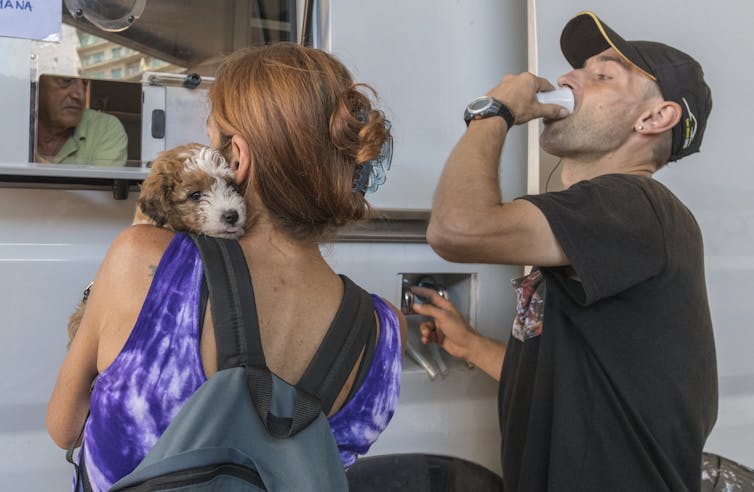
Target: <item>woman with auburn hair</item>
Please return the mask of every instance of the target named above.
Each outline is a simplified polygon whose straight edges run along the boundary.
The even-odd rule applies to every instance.
[[[316,49],[283,43],[234,53],[220,67],[209,93],[211,108],[208,129],[212,146],[221,151],[233,168],[237,187],[244,193],[248,219],[245,234],[239,239],[252,279],[265,358],[271,370],[290,384],[299,380],[339,311],[346,290],[360,288],[334,272],[321,255],[319,243],[342,225],[364,218],[370,212],[364,194],[382,184],[392,153],[389,121],[371,105],[370,87],[354,83],[347,69],[331,55]],[[62,366],[48,406],[47,427],[52,439],[64,449],[75,443],[84,421],[85,468],[96,490],[104,490],[137,467],[190,395],[218,370],[211,310],[200,311],[201,258],[189,236],[142,224],[127,228],[113,242],[98,272],[81,325]],[[366,316],[372,333],[327,416],[345,467],[366,452],[391,419],[398,396],[405,322],[398,309],[373,294],[374,316]],[[164,292],[152,285],[166,284],[164,275],[184,272],[182,283],[168,282],[171,289],[185,289],[170,302],[160,302]],[[141,308],[157,304],[160,317]]]

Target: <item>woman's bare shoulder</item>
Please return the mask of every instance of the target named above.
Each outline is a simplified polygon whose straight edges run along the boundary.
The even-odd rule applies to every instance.
[[[81,327],[82,330],[91,329],[99,334],[97,365],[99,372],[109,366],[120,351],[133,327],[150,286],[158,264],[175,233],[164,229],[146,225],[128,227],[115,238],[96,276]]]
[[[143,224],[141,225],[134,225],[127,228],[120,232],[111,245],[108,255],[112,260],[129,261],[151,258],[155,256],[161,257],[167,246],[174,236],[175,232],[162,228]]]
[[[118,299],[121,304],[127,299],[133,299],[132,295],[143,291],[145,286],[151,281],[151,275],[159,262],[170,241],[176,235],[172,231],[148,225],[131,226],[119,233],[112,243],[96,275],[92,294],[97,291],[107,294],[107,302]]]
[[[141,274],[144,268],[153,268],[158,263],[170,241],[176,233],[165,229],[147,225],[135,225],[127,228],[118,234],[112,243],[102,263],[99,275],[114,275],[121,278],[127,278],[136,273]]]

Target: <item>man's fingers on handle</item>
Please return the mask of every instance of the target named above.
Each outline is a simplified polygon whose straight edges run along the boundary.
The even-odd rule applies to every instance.
[[[436,291],[430,288],[415,286],[410,287],[410,289],[413,293],[425,299],[428,299],[434,305],[447,310],[454,309],[454,305],[450,301],[443,297]]]
[[[432,342],[433,343],[437,343],[438,337],[438,331],[432,321],[423,321],[419,326],[421,336],[421,340],[424,344]]]
[[[423,321],[419,326],[419,328],[422,334],[426,333],[430,333],[436,331],[436,327],[433,321]]]
[[[444,314],[444,310],[438,307],[431,304],[419,303],[414,303],[413,308],[415,312],[421,315],[430,317],[434,318],[438,318]]]

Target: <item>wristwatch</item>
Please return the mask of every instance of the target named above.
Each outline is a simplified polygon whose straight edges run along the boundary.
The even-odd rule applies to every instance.
[[[467,125],[473,120],[487,118],[493,116],[500,116],[505,120],[509,129],[513,127],[515,123],[515,116],[508,106],[490,96],[482,96],[473,100],[467,106],[464,115],[464,119]]]

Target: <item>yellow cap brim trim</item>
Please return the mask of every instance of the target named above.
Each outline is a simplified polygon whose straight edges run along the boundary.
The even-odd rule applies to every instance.
[[[656,77],[644,70],[629,59],[613,42],[609,37],[599,19],[593,12],[587,11],[583,11],[572,18],[574,19],[583,15],[588,15],[594,22],[603,37],[607,42],[625,61],[644,75],[656,82]]]

